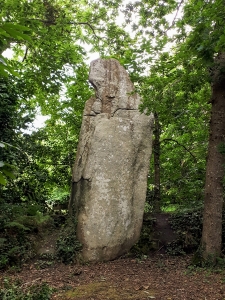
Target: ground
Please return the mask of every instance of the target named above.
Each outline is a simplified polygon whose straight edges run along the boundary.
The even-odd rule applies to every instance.
[[[31,285],[46,282],[52,287],[57,288],[52,296],[52,300],[76,299],[81,300],[127,300],[131,299],[136,300],[152,299],[173,300],[225,300],[225,273],[223,269],[217,271],[216,273],[205,269],[199,269],[193,268],[190,264],[191,256],[170,257],[164,254],[155,253],[147,257],[145,256],[139,259],[135,258],[122,258],[112,261],[106,263],[65,265],[56,263],[51,264],[41,265],[36,261],[23,266],[20,272],[13,273],[11,269],[1,274],[0,283],[5,276],[14,280],[19,279],[24,288]]]

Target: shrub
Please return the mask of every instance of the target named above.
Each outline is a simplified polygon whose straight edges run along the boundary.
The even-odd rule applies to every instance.
[[[76,226],[77,224],[75,220],[69,219],[67,223],[63,229],[62,230],[59,239],[57,240],[56,251],[56,256],[58,260],[66,264],[68,264],[75,261],[76,258],[82,247],[81,243],[78,240],[76,234]]]
[[[23,260],[24,260],[29,256],[31,248],[31,244],[28,238],[26,231],[22,228],[16,226],[14,227],[10,227],[10,232],[6,232],[3,238],[0,239],[0,269],[4,269],[8,267],[9,266],[15,265],[16,266],[20,266]]]
[[[197,210],[192,210],[175,213],[171,214],[169,221],[170,225],[173,230],[177,235],[177,239],[171,243],[167,245],[167,253],[171,255],[178,255],[193,252],[197,250],[200,244],[201,237],[202,231],[202,209],[195,209]]]
[[[0,203],[0,269],[5,269],[11,266],[20,266],[23,261],[30,258],[34,255],[33,246],[29,234],[33,232],[38,232],[40,228],[44,226],[53,224],[53,220],[48,216],[44,216],[43,213],[38,210],[41,207],[38,205],[24,204],[20,204]]]
[[[45,283],[43,283],[39,285],[33,285],[25,288],[24,286],[19,285],[19,283],[11,282],[6,278],[3,283],[3,288],[1,288],[0,293],[0,299],[7,300],[50,300],[51,296],[54,290]]]

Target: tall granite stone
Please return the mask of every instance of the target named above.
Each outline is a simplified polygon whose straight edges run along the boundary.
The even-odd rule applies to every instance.
[[[91,63],[90,69],[89,80],[95,89],[97,95],[87,101],[85,106],[77,153],[73,172],[72,189],[70,204],[70,212],[76,215],[78,220],[77,231],[78,238],[83,245],[83,258],[87,261],[94,261],[111,260],[125,253],[138,241],[142,225],[150,157],[152,149],[152,139],[153,115],[148,116],[139,112],[140,97],[134,93],[134,87],[125,69],[114,59],[97,59]]]

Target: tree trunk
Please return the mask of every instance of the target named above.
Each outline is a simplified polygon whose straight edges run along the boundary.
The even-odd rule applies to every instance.
[[[210,130],[208,150],[208,155],[206,169],[205,195],[204,202],[203,223],[202,242],[203,258],[206,260],[210,260],[215,261],[216,257],[220,256],[221,252],[222,234],[222,219],[223,197],[224,192],[223,189],[223,180],[225,173],[225,155],[222,150],[225,146],[225,54],[221,54],[216,57],[212,77],[212,105],[210,125]]]
[[[154,210],[155,212],[159,212],[161,211],[160,202],[160,126],[158,116],[158,115],[155,111],[154,116],[155,120],[154,137],[154,146],[153,150],[154,154]]]

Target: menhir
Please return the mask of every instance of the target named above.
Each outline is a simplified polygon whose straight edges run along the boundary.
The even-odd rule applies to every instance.
[[[152,147],[153,115],[148,116],[139,112],[140,96],[134,93],[134,87],[125,69],[114,59],[97,59],[91,63],[90,69],[89,80],[95,89],[97,95],[87,101],[85,106],[77,153],[73,173],[70,206],[70,212],[77,217],[77,236],[83,246],[82,254],[85,261],[105,261],[113,259],[125,253],[138,241],[142,224],[147,184],[147,178]]]

